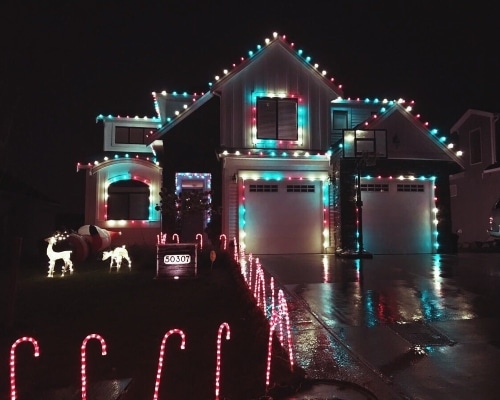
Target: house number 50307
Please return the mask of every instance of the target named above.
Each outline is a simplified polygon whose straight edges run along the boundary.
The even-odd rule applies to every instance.
[[[189,264],[191,261],[191,256],[189,255],[165,255],[164,258],[164,264]]]

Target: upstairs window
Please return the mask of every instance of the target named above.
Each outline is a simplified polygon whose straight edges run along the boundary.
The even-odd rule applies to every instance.
[[[145,183],[133,180],[123,180],[111,184],[108,188],[107,211],[107,220],[148,220],[150,203],[149,199],[150,195],[149,186]]]
[[[154,129],[149,128],[135,127],[127,127],[117,126],[115,129],[115,144],[146,144],[146,140],[147,136],[154,132]]]
[[[341,137],[344,129],[348,129],[348,112],[345,110],[334,110],[332,113],[332,130],[334,135]]]
[[[298,124],[297,120],[298,110],[298,100],[295,98],[281,98],[259,97],[257,99],[257,139],[285,140],[292,141],[298,140]]]
[[[476,164],[481,162],[482,160],[481,147],[481,140],[480,131],[478,128],[477,130],[471,131],[469,135],[470,135],[470,164]]]

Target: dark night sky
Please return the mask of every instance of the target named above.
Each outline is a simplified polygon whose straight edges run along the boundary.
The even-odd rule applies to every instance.
[[[223,1],[104,1],[99,6],[90,1],[71,1],[63,2],[7,0],[0,7],[0,100],[2,117],[0,151],[0,167],[10,170],[61,203],[67,210],[83,212],[84,172],[76,174],[75,163],[92,161],[102,148],[102,128],[94,121],[98,114],[154,116],[151,91],[178,91],[199,92],[208,90],[208,82],[264,41],[274,31],[283,34],[339,83],[343,85],[346,97],[380,98],[416,100],[415,109],[430,126],[445,133],[469,107],[494,112],[500,112],[500,41],[499,18],[486,1],[374,1],[308,0],[231,2]]]

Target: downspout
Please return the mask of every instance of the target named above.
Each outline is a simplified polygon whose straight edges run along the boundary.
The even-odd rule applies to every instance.
[[[492,146],[491,147],[492,155],[491,153],[492,159],[492,164],[495,164],[497,161],[497,154],[496,133],[496,124],[500,117],[500,114],[494,114],[492,119],[491,117],[490,120],[490,130]]]

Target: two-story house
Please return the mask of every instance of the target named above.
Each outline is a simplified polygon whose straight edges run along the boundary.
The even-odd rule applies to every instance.
[[[222,216],[222,232],[252,253],[336,253],[343,255],[358,251],[361,243],[364,249],[375,254],[393,254],[446,252],[451,249],[451,227],[449,175],[462,169],[462,161],[454,151],[446,146],[444,138],[413,113],[414,103],[402,101],[345,99],[342,88],[322,69],[283,36],[275,34],[249,53],[249,57],[221,72],[205,94],[196,95],[171,117],[160,116],[161,127],[147,138],[147,145],[164,139],[164,147],[174,151],[169,144],[169,135],[178,135],[185,123],[214,101],[219,105],[220,136],[217,151],[220,167],[207,172],[220,177],[220,186],[213,184],[213,190],[221,192]],[[199,139],[191,141],[193,147],[202,142],[207,133],[202,129],[185,129],[185,134]],[[169,99],[176,94],[162,93],[158,98]],[[156,98],[159,116],[163,114],[161,102]],[[207,147],[206,156],[210,158],[214,148]],[[167,174],[169,182],[173,174],[172,166]]]
[[[463,153],[464,170],[450,177],[451,209],[453,225],[453,231],[458,234],[459,247],[465,247],[476,246],[476,242],[482,243],[500,237],[500,149],[499,145],[500,141],[498,125],[499,115],[481,110],[469,109],[461,117],[451,128],[453,144],[454,148]]]

